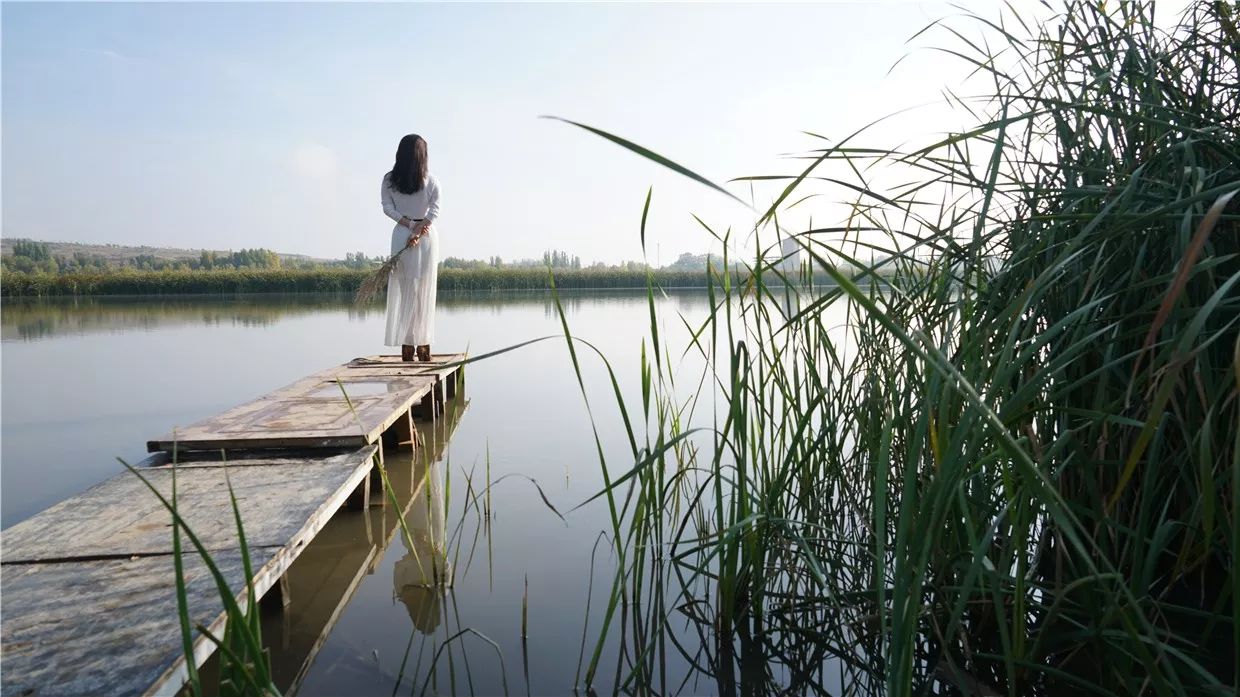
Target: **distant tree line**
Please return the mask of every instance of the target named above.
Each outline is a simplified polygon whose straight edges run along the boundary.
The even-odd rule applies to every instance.
[[[7,272],[61,274],[87,272],[105,272],[110,270],[165,271],[186,271],[228,269],[280,269],[283,264],[280,255],[271,250],[260,248],[226,252],[220,252],[203,250],[198,258],[168,258],[147,254],[138,254],[122,260],[111,260],[101,255],[75,252],[71,255],[53,254],[48,243],[22,239],[13,241],[12,253],[0,257],[0,268]]]
[[[48,243],[23,239],[12,241],[12,253],[0,257],[0,267],[9,272],[55,274],[117,270],[150,271],[209,271],[231,269],[360,269],[373,268],[384,261],[384,257],[367,255],[362,252],[348,252],[343,261],[320,261],[283,258],[276,252],[263,248],[224,252],[202,250],[197,258],[187,257],[172,258],[150,254],[139,254],[118,260],[114,257],[78,252],[71,254],[54,254]],[[496,255],[484,260],[449,257],[440,262],[441,269],[499,269],[612,270],[643,272],[653,267],[643,262],[629,261],[613,264],[600,262],[584,265],[580,257],[561,250],[547,250],[541,257],[507,261]],[[675,270],[705,270],[707,255],[694,256],[686,254],[674,265],[668,268]],[[697,264],[685,262],[689,259],[700,260]]]
[[[274,252],[262,248],[228,252],[201,251],[199,258],[168,259],[148,254],[133,255],[120,262],[78,252],[71,256],[54,254],[45,242],[14,240],[11,253],[1,258],[0,293],[6,296],[97,295],[280,292],[353,292],[384,258],[367,256],[361,252],[349,252],[343,261],[324,262],[300,259],[283,259]],[[656,268],[642,262],[630,261],[612,265],[597,262],[584,267],[579,257],[560,250],[548,250],[541,259],[525,259],[507,262],[497,256],[481,261],[449,256],[441,262],[438,287],[442,290],[483,291],[548,289],[553,274],[556,287],[580,289],[645,288],[649,280],[664,288],[706,287],[712,256],[684,254],[668,267]],[[743,282],[749,273],[742,265],[734,264],[731,271],[736,282]],[[815,273],[814,283],[830,282],[824,274]],[[712,266],[719,272],[717,259]]]
[[[197,266],[188,261],[190,270],[199,269],[211,270],[219,268],[246,269],[252,268],[263,269],[279,269],[282,264],[280,256],[271,250],[259,248],[257,249],[244,249],[240,251],[222,254],[212,251],[202,251]],[[178,268],[174,266],[168,268]]]
[[[441,268],[446,269],[514,268],[525,268],[582,269],[583,265],[580,257],[561,250],[547,250],[540,259],[526,259],[506,261],[499,256],[492,256],[485,260],[466,259],[458,257],[448,257],[441,261]],[[594,266],[607,266],[597,262]]]
[[[54,256],[50,251],[50,247],[45,243],[28,240],[15,240],[13,244],[13,254],[0,257],[0,267],[6,272],[37,273],[65,273],[83,270],[105,270],[111,266],[103,256],[75,253],[72,257]]]
[[[440,268],[445,270],[452,269],[465,270],[488,269],[536,269],[545,271],[548,267],[555,270],[579,270],[600,271],[605,270],[633,272],[643,272],[656,269],[645,262],[629,261],[612,264],[597,261],[585,266],[580,257],[560,250],[547,250],[539,260],[530,258],[506,261],[501,256],[493,256],[483,260],[448,257],[440,261]],[[707,268],[704,262],[700,267],[693,269],[681,267],[674,270],[698,270],[703,271]]]

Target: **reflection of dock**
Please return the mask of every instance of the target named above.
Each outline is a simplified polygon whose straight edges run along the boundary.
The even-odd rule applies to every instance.
[[[342,613],[365,577],[374,573],[385,552],[401,533],[397,517],[390,507],[371,507],[365,515],[337,516],[326,526],[287,572],[288,605],[283,612],[265,614],[264,636],[270,647],[274,681],[286,696],[295,694]],[[398,457],[389,452],[386,471],[401,514],[410,527],[416,527],[420,512],[434,506],[443,507],[442,486],[434,486],[442,475],[435,466],[468,403],[454,398],[445,405],[444,418],[433,424],[419,424],[420,440],[426,445],[421,451]]]
[[[234,490],[250,547],[256,596],[278,585],[282,599],[298,605],[284,620],[300,628],[277,643],[292,646],[309,637],[297,670],[280,682],[295,688],[355,588],[391,538],[397,517],[381,506],[386,496],[374,496],[374,509],[367,505],[379,478],[370,476],[374,460],[384,461],[382,441],[406,447],[429,446],[413,458],[436,457],[434,444],[445,441],[452,427],[459,412],[448,400],[462,383],[461,355],[437,356],[432,364],[404,363],[390,357],[360,359],[315,375],[148,444],[154,454],[141,473],[167,497],[175,468],[178,510],[215,559],[242,608],[248,601],[227,484]],[[135,476],[126,472],[6,530],[2,539],[2,646],[0,662],[4,694],[129,694],[177,692],[186,676],[174,582],[171,515]],[[220,634],[226,621],[217,587],[196,553],[183,555],[190,622]],[[400,466],[393,455],[389,476],[403,512],[412,501],[413,466]],[[215,650],[208,638],[195,636],[194,661],[200,666]],[[332,517],[348,501],[362,512]],[[413,416],[427,416],[432,423],[419,429]],[[314,576],[299,580],[299,569],[313,569]]]

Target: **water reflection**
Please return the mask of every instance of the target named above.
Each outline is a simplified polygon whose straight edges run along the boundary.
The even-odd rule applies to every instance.
[[[393,577],[394,595],[406,607],[414,627],[424,634],[432,634],[439,626],[444,589],[451,586],[451,568],[447,558],[442,476],[436,464],[432,463],[424,467],[415,465],[414,470],[423,470],[415,478],[415,490],[405,521],[408,534],[401,537],[407,554],[395,563]]]
[[[315,313],[328,309],[347,309],[362,318],[379,308],[353,308],[346,297],[332,294],[265,294],[246,296],[218,296],[57,298],[41,299],[5,299],[0,317],[0,339],[7,341],[32,341],[68,335],[76,336],[125,331],[152,331],[162,328],[186,325],[258,327],[270,326],[286,317]]]
[[[401,540],[406,554],[393,565],[393,597],[404,605],[415,628],[423,634],[432,634],[439,627],[445,590],[452,586],[452,569],[447,557],[446,517],[443,477],[438,461],[460,415],[452,400],[445,402],[444,414],[435,424],[443,426],[427,428],[420,436],[423,440],[421,455],[414,453],[410,470],[410,498],[404,513]]]
[[[289,610],[265,613],[263,635],[271,649],[277,687],[305,695],[374,694],[466,693],[501,694],[523,674],[523,608],[528,604],[528,669],[525,692],[560,695],[572,687],[584,629],[589,629],[583,661],[590,664],[594,635],[602,628],[614,563],[601,544],[593,585],[585,576],[599,531],[612,529],[605,504],[579,508],[564,523],[548,506],[564,511],[594,495],[602,485],[592,424],[582,406],[579,381],[563,341],[547,341],[468,366],[471,406],[462,418],[459,397],[439,422],[418,424],[429,460],[411,459],[406,451],[389,450],[387,460],[397,504],[338,516],[289,570]],[[140,460],[144,442],[175,424],[191,423],[350,358],[382,352],[382,307],[356,309],[348,296],[316,296],[70,300],[6,303],[3,308],[3,524],[8,525],[112,475],[120,468],[111,455]],[[546,293],[442,294],[438,330],[440,349],[479,354],[562,331],[553,299]],[[650,315],[644,291],[567,292],[560,295],[573,333],[598,345],[620,376],[637,376]],[[426,519],[430,539],[446,550],[452,585],[429,597],[393,568],[422,544],[405,544],[395,513],[404,508],[413,517],[417,484],[431,470],[438,476],[425,482],[441,489],[447,539]],[[672,314],[680,311],[697,327],[709,304],[706,294],[672,293],[656,301],[669,326],[660,339],[675,347],[687,331]],[[580,380],[606,404],[614,390],[602,362],[583,360]],[[607,452],[627,452],[628,440],[615,419],[601,415],[598,436]],[[618,664],[600,659],[596,683],[610,686]],[[674,673],[685,663],[672,654],[667,669]],[[625,395],[630,405],[641,403],[635,386]],[[450,434],[451,467],[444,447]]]
[[[433,634],[443,619],[445,590],[448,582],[444,512],[445,504],[441,460],[452,435],[468,404],[462,393],[445,403],[442,416],[433,422],[414,422],[422,445],[417,451],[391,448],[385,451],[386,471],[397,505],[379,505],[379,493],[372,494],[372,506],[366,511],[340,510],[308,546],[287,571],[287,607],[272,602],[263,614],[263,635],[270,651],[274,681],[284,695],[296,694],[311,670],[344,677],[358,670],[358,658],[366,652],[324,648],[344,609],[349,605],[365,578],[378,572],[386,550],[399,536],[407,554],[397,563],[394,575],[394,601],[403,604],[418,632]],[[208,684],[215,684],[213,677],[216,667],[214,658],[203,668]],[[399,508],[411,535],[405,538],[396,512]]]

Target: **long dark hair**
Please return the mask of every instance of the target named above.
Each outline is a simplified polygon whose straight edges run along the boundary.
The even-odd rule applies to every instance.
[[[412,194],[421,190],[425,183],[428,174],[427,155],[427,142],[418,134],[409,134],[402,138],[396,151],[395,160],[392,170],[388,174],[390,187],[394,190],[404,194]]]

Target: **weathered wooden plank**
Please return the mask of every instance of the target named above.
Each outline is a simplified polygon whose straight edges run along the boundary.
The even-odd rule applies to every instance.
[[[347,401],[338,394],[332,398],[310,398],[291,396],[275,401],[264,400],[240,406],[177,431],[176,437],[181,443],[222,434],[251,434],[322,433],[326,436],[337,435],[359,435],[368,430],[390,410],[410,398],[406,392],[415,391],[411,383],[400,383],[397,388],[408,385],[411,389],[398,391],[386,396],[356,396]]]
[[[429,375],[340,375],[342,369],[334,368],[186,427],[147,443],[149,450],[229,449],[271,447],[339,447],[372,443],[413,404],[433,389],[437,377]]]
[[[217,415],[182,428],[148,443],[150,451],[257,448],[264,447],[346,447],[376,442],[382,432],[398,420],[403,412],[434,390],[437,383],[453,376],[460,368],[456,363],[466,358],[465,354],[438,354],[429,362],[405,362],[398,356],[374,356],[358,358],[344,365],[326,369]]]
[[[430,362],[418,361],[404,361],[400,355],[392,354],[373,355],[353,359],[348,365],[358,365],[370,363],[395,364],[402,364],[408,366],[441,366],[445,364],[459,362],[468,358],[466,353],[450,353],[448,354],[433,354]]]
[[[177,618],[169,514],[148,490],[120,501],[111,498],[139,481],[127,472],[4,532],[4,569],[0,582],[4,604],[0,665],[3,694],[173,694],[180,688],[186,673]],[[302,460],[243,458],[227,466],[206,463],[177,468],[178,504],[189,525],[212,552],[231,589],[245,606],[243,571],[234,533],[218,522],[232,520],[226,486],[218,487],[226,471],[232,477],[251,549],[255,594],[259,598],[280,579],[292,562],[369,473],[376,448],[371,446],[349,454]],[[224,616],[217,587],[195,552],[184,554],[191,619],[218,633],[223,630]],[[110,514],[120,507],[137,511],[118,515],[138,523],[118,523],[113,516],[99,516],[100,530],[91,530],[79,520],[69,524],[83,539],[63,541],[66,526],[57,519],[111,500]],[[318,473],[309,487],[271,488],[271,475],[287,479],[298,470]],[[159,466],[144,471],[159,488],[170,486],[171,467]],[[195,641],[195,662],[200,665],[215,649],[204,637]],[[35,561],[51,554],[67,554],[71,560]],[[335,489],[322,494],[321,483],[335,481]],[[48,539],[40,546],[32,536],[40,532]],[[260,481],[268,482],[264,491],[250,486]],[[160,507],[162,519],[144,501]],[[290,506],[285,498],[302,502]]]
[[[428,378],[439,379],[439,373],[449,369],[422,367],[418,368],[399,365],[366,365],[349,368],[349,375],[355,378],[362,377],[395,377],[418,378]]]
[[[228,480],[232,483],[250,546],[281,546],[295,540],[304,523],[329,507],[328,517],[367,474],[375,448],[371,446],[353,453],[279,464],[252,459],[231,467],[213,466],[178,467],[177,472],[178,508],[190,527],[209,549],[234,549],[238,543],[228,491]],[[1,532],[4,565],[23,562],[172,553],[171,515],[135,475],[125,472]],[[145,468],[142,473],[167,497],[171,495],[172,467]]]
[[[5,566],[0,586],[4,601],[0,671],[4,677],[0,695],[141,695],[183,665],[172,556],[160,556],[70,563],[55,563]],[[185,554],[187,599],[192,621],[220,630],[222,607],[215,583],[197,554]],[[221,552],[213,557],[235,593],[244,587],[242,563],[238,552]],[[261,568],[273,563],[277,549],[255,549],[253,562]],[[203,661],[211,653],[204,647]]]
[[[324,437],[314,432],[303,432],[295,434],[269,437],[262,433],[248,434],[239,434],[235,437],[227,438],[205,436],[195,440],[163,440],[147,441],[148,450],[152,452],[178,450],[182,452],[193,450],[204,450],[209,451],[266,448],[298,448],[317,449],[356,448],[370,443],[365,435],[359,434]]]
[[[462,369],[459,363],[467,358],[467,354],[438,354],[429,362],[411,362],[403,361],[400,356],[380,355],[357,358],[345,365],[350,374],[366,375],[383,374],[379,371],[393,371],[397,374],[408,375],[434,375],[439,378],[444,378]]]
[[[176,460],[180,467],[214,467],[240,465],[252,465],[256,466],[304,463],[308,459],[321,459],[354,453],[358,447],[329,449],[325,448],[294,448],[280,449],[276,448],[255,450],[224,450],[188,451],[178,452]],[[166,451],[156,451],[133,465],[138,468],[168,466],[173,463],[173,453]]]
[[[1,695],[65,694],[70,695],[172,695],[178,693],[188,673],[181,645],[172,554],[124,559],[6,565],[0,586],[5,601],[0,672],[4,676]],[[217,637],[222,635],[227,621],[216,583],[198,554],[187,551],[183,557],[190,622],[207,627]],[[255,596],[260,598],[277,583],[301,550],[291,547],[251,549]],[[214,552],[211,557],[243,610],[249,602],[240,554],[236,549]],[[215,650],[208,638],[195,634],[194,663],[200,667]]]

